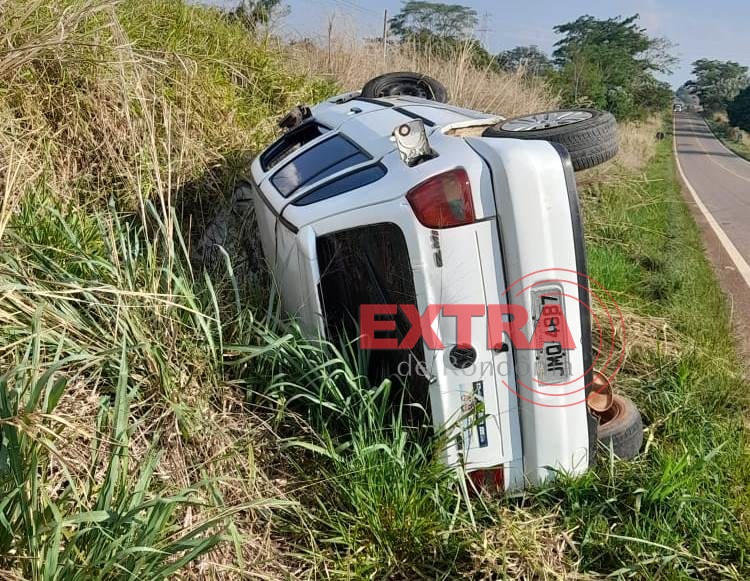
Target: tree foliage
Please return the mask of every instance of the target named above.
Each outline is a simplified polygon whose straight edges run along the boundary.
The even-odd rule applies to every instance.
[[[272,14],[280,8],[281,0],[242,0],[238,6],[230,14],[230,18],[238,20],[246,27],[251,30],[255,29],[259,25],[267,24],[271,18]]]
[[[522,72],[528,74],[537,76],[546,74],[552,70],[552,62],[546,53],[533,44],[529,46],[518,46],[512,49],[500,52],[497,56],[498,65],[504,70],[508,72]]]
[[[395,36],[402,40],[430,41],[436,39],[458,41],[469,40],[478,22],[477,13],[474,9],[458,4],[448,4],[418,0],[408,0],[397,15],[390,19],[390,29]]]
[[[574,21],[554,27],[555,32],[564,36],[555,45],[553,56],[558,68],[555,80],[564,100],[570,105],[592,106],[608,110],[621,118],[639,117],[653,110],[668,107],[671,97],[671,91],[666,83],[660,82],[654,77],[654,73],[667,73],[675,60],[669,53],[670,44],[662,38],[653,38],[638,24],[639,14],[627,18],[619,17],[600,20],[588,15],[582,16]]]
[[[727,110],[729,121],[732,126],[737,127],[746,131],[750,132],[750,85],[739,93],[728,106]]]
[[[698,96],[705,111],[713,112],[726,109],[730,102],[749,84],[748,73],[748,68],[736,62],[701,59],[693,63],[694,80],[686,84],[693,93]]]
[[[449,60],[457,58],[466,59],[478,68],[497,68],[496,58],[472,35],[477,23],[477,11],[462,5],[438,3],[416,0],[410,0],[405,3],[400,12],[389,21],[391,31],[398,41],[412,43],[417,50],[424,51]]]

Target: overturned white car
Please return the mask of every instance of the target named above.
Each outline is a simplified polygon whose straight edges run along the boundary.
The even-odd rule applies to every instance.
[[[428,404],[434,428],[451,430],[445,461],[492,479],[501,488],[514,489],[543,481],[559,470],[575,474],[588,469],[597,440],[597,421],[586,405],[595,378],[586,261],[574,172],[612,158],[617,150],[615,119],[610,114],[591,110],[553,111],[510,120],[445,104],[445,89],[433,79],[411,73],[395,73],[374,79],[361,91],[338,96],[309,109],[299,107],[281,122],[287,132],[254,160],[250,173],[263,249],[286,311],[298,319],[310,337],[358,337],[369,355],[369,372],[378,377],[404,378],[410,401]],[[608,440],[622,456],[634,456],[642,440],[640,417],[628,401],[618,397],[615,411],[609,410]]]

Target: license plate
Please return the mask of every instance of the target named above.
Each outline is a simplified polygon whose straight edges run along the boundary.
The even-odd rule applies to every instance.
[[[533,294],[532,315],[536,327],[543,325],[547,331],[545,337],[553,340],[561,321],[566,320],[563,290],[561,286],[555,285],[535,290]],[[568,353],[560,341],[548,340],[536,349],[537,378],[540,382],[548,384],[557,384],[567,382],[570,376],[570,362]],[[562,340],[562,332],[560,334]]]

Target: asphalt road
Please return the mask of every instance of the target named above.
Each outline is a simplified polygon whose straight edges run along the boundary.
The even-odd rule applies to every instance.
[[[713,263],[723,287],[728,296],[737,330],[743,339],[745,355],[750,359],[750,163],[731,152],[716,138],[700,116],[687,113],[675,113],[674,140],[679,172],[686,188],[686,194],[705,239],[707,252]]]
[[[750,260],[750,163],[726,149],[714,136],[703,120],[697,115],[679,112],[675,117],[675,143],[681,170],[692,194],[698,197],[703,206],[701,210],[709,221],[713,218],[712,227],[732,259],[741,263],[735,265],[740,273],[750,275],[750,267],[743,273]],[[745,281],[750,285],[750,280]]]

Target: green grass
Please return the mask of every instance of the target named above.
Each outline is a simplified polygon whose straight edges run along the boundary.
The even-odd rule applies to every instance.
[[[328,347],[312,354],[290,334],[281,342],[271,337],[260,342],[270,346],[243,350],[272,401],[302,415],[309,431],[301,438],[298,425],[290,439],[307,453],[295,456],[289,472],[298,481],[310,483],[299,499],[310,517],[301,531],[287,520],[282,529],[291,533],[299,557],[325,575],[345,577],[452,578],[461,575],[512,578],[518,576],[567,578],[573,571],[639,578],[746,578],[750,575],[748,503],[750,499],[750,469],[745,426],[748,404],[743,369],[737,356],[726,302],[706,258],[698,230],[683,200],[674,173],[670,141],[660,144],[643,177],[628,175],[582,192],[587,228],[591,275],[611,291],[630,322],[628,356],[616,386],[638,402],[646,424],[646,444],[641,454],[631,462],[615,460],[603,452],[596,467],[580,479],[563,478],[549,486],[526,492],[521,499],[470,501],[449,472],[441,471],[435,457],[440,445],[427,441],[424,434],[404,426],[401,416],[384,407],[386,386],[369,392],[354,363]],[[556,544],[566,537],[575,548],[556,561]],[[539,532],[534,519],[548,527]],[[514,537],[519,545],[507,546]]]
[[[208,218],[231,192],[237,172],[255,148],[275,133],[274,119],[292,102],[311,99],[329,86],[289,73],[271,45],[213,11],[170,0],[139,2],[7,0],[0,11],[0,37],[9,49],[0,58],[0,156],[3,203],[0,213],[0,552],[0,577],[34,579],[109,579],[225,576],[245,569],[250,561],[273,577],[285,576],[286,565],[258,529],[269,526],[272,512],[296,510],[269,481],[255,456],[265,436],[259,416],[245,405],[245,387],[225,360],[225,343],[251,344],[256,338],[254,315],[265,313],[251,300],[261,294],[241,286],[225,262],[211,276],[190,260],[190,230]],[[187,207],[205,198],[212,200],[209,208]]]
[[[746,132],[736,128],[730,127],[728,123],[714,119],[706,118],[706,121],[715,135],[722,143],[739,156],[750,161],[750,145],[748,142],[750,135]]]
[[[734,350],[726,304],[702,251],[699,234],[678,192],[668,143],[661,144],[644,177],[627,175],[583,192],[592,275],[610,289],[627,314],[631,346],[618,385],[638,402],[647,424],[647,447],[633,463],[605,459],[590,473],[509,499],[476,498],[438,461],[442,442],[400,410],[397,385],[370,385],[355,354],[328,344],[305,341],[294,324],[280,319],[264,288],[248,288],[229,258],[209,273],[190,257],[191,231],[227,197],[250,154],[274,134],[274,119],[296,101],[315,101],[334,87],[290,73],[270,39],[254,38],[215,12],[173,0],[84,3],[66,2],[7,0],[0,15],[0,35],[7,46],[28,48],[0,58],[0,158],[5,170],[0,236],[0,577],[37,579],[218,578],[258,574],[271,578],[569,578],[579,571],[636,577],[750,577],[747,554],[750,473],[744,424],[748,409],[743,371]]]
[[[601,458],[600,467],[578,480],[566,480],[531,495],[533,502],[559,510],[564,526],[575,529],[583,570],[625,577],[660,578],[710,577],[747,578],[750,574],[750,523],[747,508],[750,497],[750,468],[745,425],[750,409],[743,367],[737,357],[727,305],[704,253],[699,232],[681,196],[672,157],[670,141],[661,144],[642,181],[623,187],[609,184],[583,194],[589,241],[590,273],[612,291],[617,301],[648,322],[648,317],[660,317],[649,333],[658,337],[663,322],[670,326],[679,351],[668,355],[658,347],[628,363],[616,383],[640,405],[646,425],[646,447],[634,462],[622,462]],[[650,340],[642,331],[631,335],[630,342]]]

